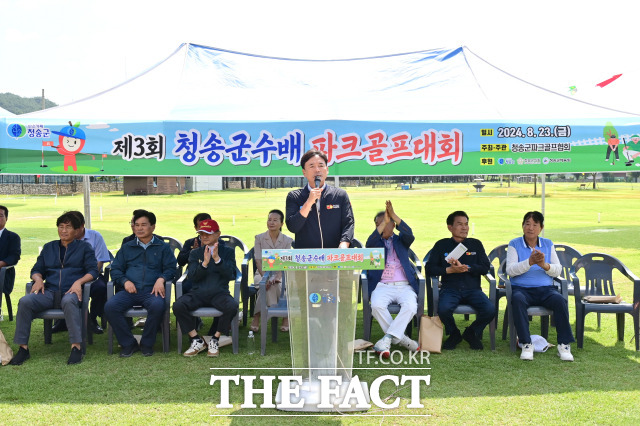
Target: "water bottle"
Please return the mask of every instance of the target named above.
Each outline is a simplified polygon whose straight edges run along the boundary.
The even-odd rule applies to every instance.
[[[253,355],[255,351],[255,341],[253,331],[249,331],[248,337],[247,340],[247,351],[249,355]]]

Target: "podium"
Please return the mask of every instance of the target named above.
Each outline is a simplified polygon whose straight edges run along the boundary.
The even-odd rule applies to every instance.
[[[384,269],[384,248],[366,249],[299,249],[263,250],[263,271],[283,270],[287,298],[293,375],[303,378],[299,389],[299,395],[290,397],[290,407],[281,409],[287,411],[362,411],[352,403],[351,408],[337,407],[342,403],[350,381],[353,376],[352,371],[354,352],[355,327],[357,312],[357,294],[360,271],[364,269]],[[331,387],[337,395],[333,395],[322,404],[322,381],[329,376],[341,378],[342,385],[332,382]],[[283,399],[283,384],[280,383],[276,396],[276,402],[279,406]],[[367,383],[362,382],[363,392],[368,397]],[[301,400],[305,402],[299,407],[295,407]]]

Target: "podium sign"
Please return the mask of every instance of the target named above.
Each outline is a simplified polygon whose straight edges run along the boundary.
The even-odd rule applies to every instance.
[[[336,411],[342,400],[339,395],[344,394],[351,378],[354,352],[353,344],[357,311],[357,293],[360,269],[384,269],[384,248],[368,249],[301,249],[263,250],[263,270],[284,270],[288,309],[293,375],[303,377],[300,398],[291,398],[292,404],[304,398],[304,405],[290,411]],[[342,391],[332,400],[333,408],[318,408],[322,376],[339,376],[342,380]],[[281,391],[279,387],[276,401],[280,401]],[[350,411],[342,407],[339,411]]]

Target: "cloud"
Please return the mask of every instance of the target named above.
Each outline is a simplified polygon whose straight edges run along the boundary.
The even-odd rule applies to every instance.
[[[106,123],[95,123],[97,124],[92,124],[85,127],[88,129],[105,129],[110,127],[110,125]]]
[[[108,131],[113,132],[119,131],[120,130],[116,128],[112,128]]]

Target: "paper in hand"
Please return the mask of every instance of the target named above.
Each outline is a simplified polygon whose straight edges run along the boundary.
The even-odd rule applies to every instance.
[[[460,257],[467,251],[467,247],[465,246],[461,243],[459,243],[457,247],[447,256],[447,259],[452,259],[459,260]]]

